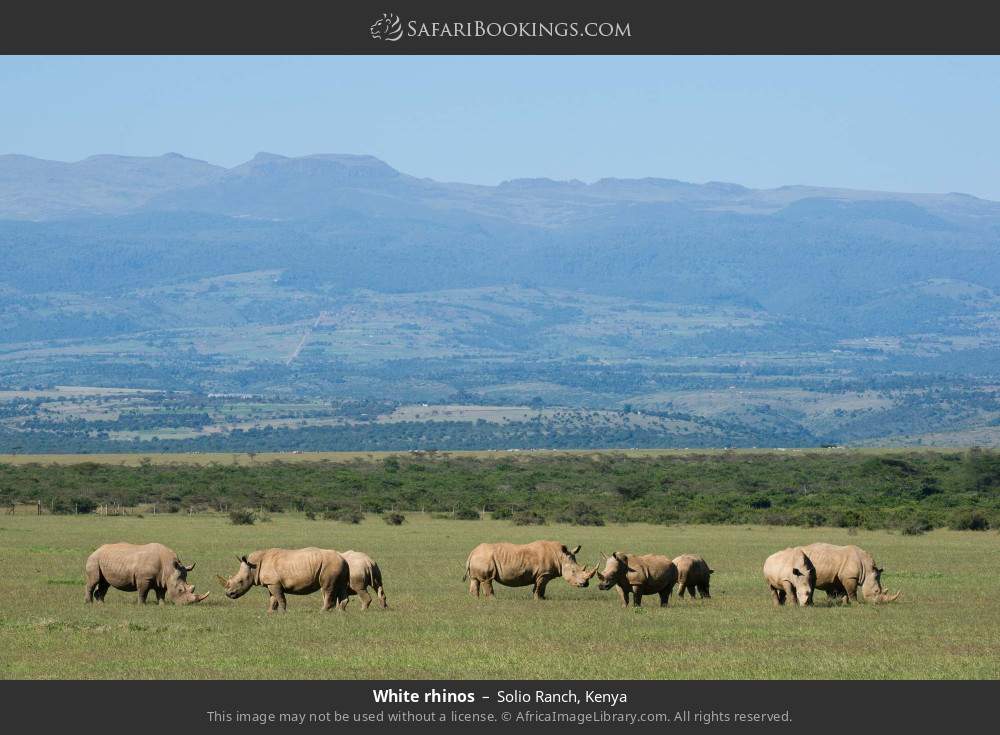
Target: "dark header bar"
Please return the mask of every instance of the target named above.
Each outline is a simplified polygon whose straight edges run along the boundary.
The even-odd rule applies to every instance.
[[[997,4],[962,0],[935,3],[899,0],[816,2],[805,0],[692,0],[589,2],[582,0],[508,0],[490,3],[449,0],[379,0],[365,3],[342,0],[177,0],[170,2],[137,2],[133,0],[37,1],[6,6],[0,25],[0,49],[5,53],[60,54],[748,54],[971,54],[1000,53]]]

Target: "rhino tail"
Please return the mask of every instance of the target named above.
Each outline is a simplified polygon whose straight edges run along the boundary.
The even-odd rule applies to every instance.
[[[382,578],[380,569],[377,563],[372,562],[370,569],[370,578],[371,586],[377,590],[380,590],[383,586]]]

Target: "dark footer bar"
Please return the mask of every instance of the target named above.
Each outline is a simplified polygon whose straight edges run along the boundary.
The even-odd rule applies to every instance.
[[[171,681],[3,682],[0,686],[5,725],[13,732],[77,728],[86,723],[99,724],[101,732],[175,732],[292,731],[365,728],[366,732],[405,730],[490,728],[494,731],[536,729],[548,732],[579,732],[611,727],[655,728],[662,731],[751,730],[838,732],[932,731],[990,723],[1000,689],[998,682],[686,681],[536,681]]]

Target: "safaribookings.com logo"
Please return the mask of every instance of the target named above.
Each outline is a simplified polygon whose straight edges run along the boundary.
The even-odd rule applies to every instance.
[[[500,22],[479,20],[442,22],[410,20],[403,24],[399,16],[393,13],[384,13],[370,28],[371,37],[375,40],[394,42],[404,37],[413,38],[572,38],[580,37],[595,38],[631,38],[630,23],[623,21],[548,21]]]
[[[402,37],[403,33],[402,23],[398,15],[391,13],[383,13],[382,17],[372,25],[370,27],[371,37],[376,40],[380,40],[392,42],[397,41]]]

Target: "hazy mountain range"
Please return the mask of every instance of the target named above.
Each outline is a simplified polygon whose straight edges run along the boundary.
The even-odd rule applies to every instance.
[[[893,399],[896,424],[882,432],[874,413],[856,438],[990,426],[997,415],[978,409],[1000,372],[1000,204],[966,195],[871,192],[797,185],[759,191],[733,183],[607,178],[592,182],[519,179],[492,186],[439,182],[404,174],[370,155],[316,155],[293,158],[264,153],[230,169],[172,154],[150,158],[99,155],[71,164],[15,155],[0,156],[0,385],[113,382],[143,388],[233,389],[408,400],[443,400],[453,393],[510,403],[535,397],[565,405],[677,407],[678,375],[690,376],[746,364],[751,378],[826,390],[838,380],[859,389],[906,374],[925,409],[911,432],[899,417],[903,398]],[[940,402],[926,398],[943,374],[970,381],[961,418],[945,422]],[[620,372],[612,382],[570,387],[582,364],[602,362]],[[803,436],[844,438],[832,423]],[[314,370],[308,381],[295,383],[290,370]],[[800,409],[786,420],[808,425]],[[747,408],[734,398],[731,414]]]

